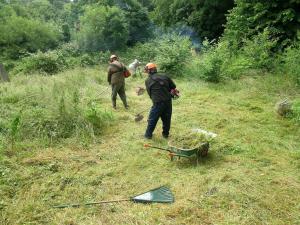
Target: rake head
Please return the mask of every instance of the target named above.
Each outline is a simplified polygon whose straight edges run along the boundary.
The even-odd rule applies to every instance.
[[[139,96],[144,94],[145,90],[145,88],[141,87],[137,87],[136,90],[136,94]]]
[[[174,197],[172,193],[169,188],[165,186],[161,186],[161,187],[153,189],[149,191],[136,196],[131,198],[132,202],[149,203],[155,202],[158,203],[173,203],[174,201]]]
[[[143,120],[144,116],[142,114],[138,114],[136,115],[135,116],[135,120],[134,118],[135,122],[141,122],[139,121]]]

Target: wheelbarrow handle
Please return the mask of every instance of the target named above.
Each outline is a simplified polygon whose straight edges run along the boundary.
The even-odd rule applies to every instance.
[[[173,151],[171,151],[171,150],[167,148],[163,148],[155,146],[153,146],[149,144],[144,144],[144,147],[147,148],[152,148],[161,150],[171,152],[169,153],[173,153]]]

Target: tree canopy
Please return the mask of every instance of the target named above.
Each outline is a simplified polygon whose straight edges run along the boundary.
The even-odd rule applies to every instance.
[[[298,34],[300,26],[300,0],[276,0],[272,1],[254,0],[235,0],[236,5],[230,12],[228,16],[228,20],[226,27],[225,35],[227,38],[240,44],[245,40],[262,32],[267,29],[272,39],[277,39],[281,46],[281,47],[285,47],[289,45],[298,38]]]
[[[183,22],[192,27],[193,27],[200,37],[212,39],[220,37],[222,35],[226,21],[226,14],[228,10],[233,8],[234,2],[233,0],[215,1],[217,0],[176,0],[171,2],[167,0],[152,0],[155,4],[155,10],[153,15],[157,23],[161,24],[168,27],[180,22],[181,23]]]

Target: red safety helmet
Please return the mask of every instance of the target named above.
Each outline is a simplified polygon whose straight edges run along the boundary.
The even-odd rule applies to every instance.
[[[157,70],[157,68],[156,64],[152,63],[148,63],[148,65],[147,63],[144,69],[145,69],[145,72],[149,72],[151,70]]]
[[[147,65],[146,63],[145,69],[152,69],[157,68],[156,64],[152,63],[148,63]]]

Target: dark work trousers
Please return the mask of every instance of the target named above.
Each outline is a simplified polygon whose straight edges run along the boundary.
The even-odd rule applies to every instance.
[[[159,119],[160,118],[161,118],[163,125],[163,130],[162,134],[164,137],[168,137],[171,123],[172,109],[172,101],[170,100],[166,101],[163,101],[158,103],[154,103],[150,111],[148,119],[148,124],[147,129],[145,135],[145,137],[151,138],[154,130]]]
[[[116,102],[117,94],[119,95],[124,105],[124,107],[128,107],[126,99],[125,88],[125,83],[115,83],[117,84],[112,84],[112,93],[111,98],[112,96],[112,101],[113,107],[116,107]]]

